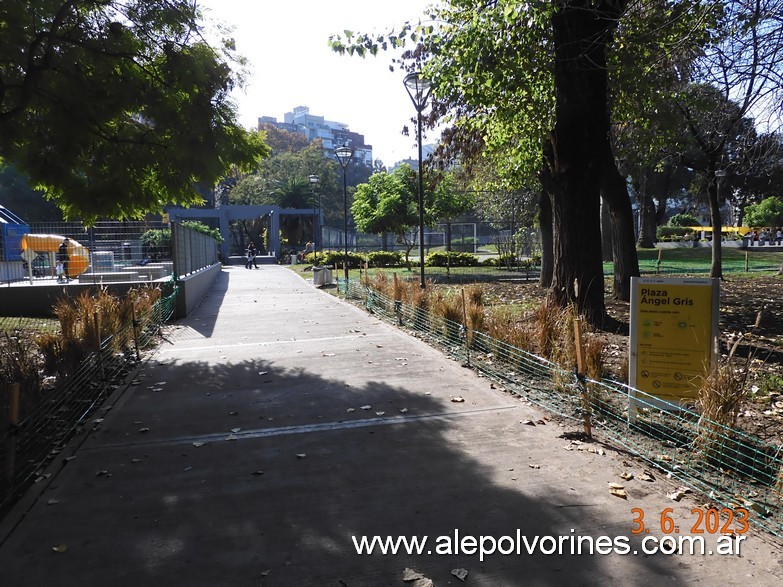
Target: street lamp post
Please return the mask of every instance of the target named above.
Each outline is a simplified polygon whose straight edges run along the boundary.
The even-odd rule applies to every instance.
[[[344,273],[346,292],[347,296],[349,275],[348,264],[348,218],[347,195],[347,182],[346,169],[353,155],[353,148],[346,146],[342,146],[335,149],[335,154],[343,170],[343,184],[344,206]]]
[[[316,233],[316,223],[320,229],[320,215],[321,211],[320,200],[320,194],[319,192],[318,208],[317,212],[314,216],[313,223],[313,256],[314,254],[313,264],[314,268],[318,262],[317,254],[318,248],[318,242],[320,239],[320,230]],[[319,179],[318,175],[314,174],[309,175],[309,180],[312,190],[313,202],[313,206],[315,206],[315,189]]]
[[[426,103],[430,93],[430,81],[420,76],[420,72],[413,72],[404,77],[404,84],[417,112],[418,171],[418,199],[419,233],[420,273],[420,288],[425,289],[424,250],[424,216],[423,191],[422,146],[422,112],[426,106]]]

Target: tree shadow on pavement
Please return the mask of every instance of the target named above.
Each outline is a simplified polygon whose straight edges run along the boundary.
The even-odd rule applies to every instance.
[[[437,585],[462,584],[450,571],[460,568],[468,570],[468,585],[592,585],[677,583],[675,567],[665,557],[594,555],[584,543],[582,555],[570,554],[579,544],[566,539],[563,556],[526,553],[524,542],[518,555],[515,542],[520,537],[564,536],[606,533],[600,511],[567,487],[542,487],[518,448],[501,445],[490,413],[471,413],[467,407],[445,405],[431,397],[371,380],[359,388],[303,370],[285,371],[266,361],[246,360],[235,364],[172,361],[149,365],[144,384],[131,388],[59,476],[0,552],[4,585],[80,584],[218,586],[401,585],[404,568],[415,568]],[[353,537],[429,537],[423,554],[357,554]],[[464,536],[501,538],[505,554],[436,554],[457,533],[468,551],[474,544]],[[55,544],[68,544],[66,554],[51,553]],[[48,499],[57,499],[57,506],[45,506]],[[549,540],[542,544],[547,552],[554,544]]]

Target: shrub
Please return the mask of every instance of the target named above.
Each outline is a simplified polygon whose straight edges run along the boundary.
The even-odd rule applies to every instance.
[[[344,257],[344,251],[330,250],[326,251],[319,251],[318,256],[320,264],[332,266],[336,268],[342,268]],[[349,268],[359,268],[364,266],[365,258],[362,254],[349,251],[348,254],[348,262]],[[308,262],[310,262],[312,258],[312,254],[309,254],[307,258]]]
[[[369,253],[367,256],[367,260],[370,267],[399,267],[403,265],[404,260],[401,252],[397,251],[375,251]]]
[[[470,253],[450,251],[433,251],[425,258],[425,265],[433,267],[445,267],[449,265],[452,267],[474,267],[480,265],[478,257]]]
[[[658,226],[656,234],[657,241],[663,241],[680,240],[689,235],[693,235],[693,231],[688,228],[672,226]]]
[[[143,243],[151,243],[153,246],[161,248],[169,248],[171,243],[171,230],[167,228],[168,229],[150,229],[143,233],[140,238]]]
[[[213,238],[219,244],[223,242],[223,238],[218,228],[211,228],[205,224],[199,221],[184,221],[181,225],[197,232],[204,234]]]
[[[668,221],[668,226],[673,227],[688,227],[699,226],[700,222],[693,216],[689,214],[685,213],[674,214]]]

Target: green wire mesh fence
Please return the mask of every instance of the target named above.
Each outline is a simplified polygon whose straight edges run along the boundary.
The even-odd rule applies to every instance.
[[[51,384],[44,380],[43,385],[23,386],[20,394],[18,382],[4,381],[0,388],[0,417],[5,425],[0,434],[0,516],[1,518],[30,485],[45,479],[47,467],[74,434],[84,432],[91,416],[121,383],[123,378],[138,361],[140,351],[156,344],[160,326],[172,316],[177,292],[175,287],[171,294],[160,298],[148,309],[135,315],[133,319],[99,342],[75,369],[64,377],[50,378]],[[28,319],[17,319],[21,328],[31,325]],[[51,326],[47,321],[45,330],[51,332]],[[18,416],[11,419],[10,414],[15,411]]]
[[[684,410],[615,381],[589,379],[580,383],[572,372],[552,362],[483,333],[470,331],[463,324],[431,314],[426,308],[419,308],[391,299],[360,283],[351,281],[348,286],[343,282],[341,289],[349,299],[363,303],[367,310],[377,316],[408,329],[419,337],[502,384],[505,388],[547,411],[581,427],[584,420],[585,410],[589,410],[592,427],[606,441],[622,448],[651,465],[655,469],[702,494],[708,502],[736,510],[741,507],[748,511],[752,523],[778,537],[783,537],[783,447],[767,443],[753,436],[702,417],[691,411]],[[589,402],[585,403],[584,388]]]

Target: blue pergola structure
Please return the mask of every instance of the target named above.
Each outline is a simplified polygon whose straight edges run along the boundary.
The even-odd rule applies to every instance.
[[[265,216],[270,217],[269,234],[270,252],[275,256],[279,256],[281,252],[280,233],[280,217],[290,215],[314,217],[317,227],[321,224],[320,210],[314,208],[304,209],[292,209],[284,208],[274,205],[222,205],[218,208],[166,208],[167,212],[171,221],[195,220],[207,218],[217,218],[219,222],[219,230],[223,240],[220,246],[221,257],[225,260],[229,259],[230,235],[230,222],[237,220],[248,220]],[[313,238],[319,238],[315,234]]]

